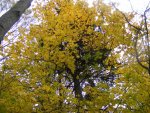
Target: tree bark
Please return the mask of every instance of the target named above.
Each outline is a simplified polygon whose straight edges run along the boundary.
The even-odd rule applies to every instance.
[[[8,11],[3,15],[0,17],[0,45],[2,41],[3,40],[5,35],[15,23],[19,20],[21,16],[25,11],[26,9],[30,7],[31,3],[33,0],[21,0],[19,1]]]
[[[79,79],[78,79],[76,74],[74,74],[73,77],[74,86],[75,96],[77,98],[80,100],[84,99],[83,98],[82,93],[82,88],[81,88]]]

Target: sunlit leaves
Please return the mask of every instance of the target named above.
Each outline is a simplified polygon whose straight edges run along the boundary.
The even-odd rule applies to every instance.
[[[86,2],[82,1],[62,0],[51,0],[44,6],[38,6],[35,10],[35,16],[40,20],[39,24],[29,26],[31,30],[27,33],[25,29],[20,28],[20,36],[17,42],[13,44],[6,50],[10,57],[4,62],[3,71],[1,71],[1,76],[5,75],[5,78],[1,86],[2,90],[0,102],[0,109],[8,112],[12,111],[23,112],[50,112],[54,113],[61,112],[92,112],[112,112],[116,110],[120,112],[131,112],[133,108],[137,110],[141,107],[141,103],[145,105],[143,110],[148,110],[149,105],[146,100],[149,99],[149,79],[145,71],[132,61],[131,65],[123,66],[120,62],[120,51],[128,52],[132,47],[127,50],[127,46],[131,45],[130,41],[132,35],[127,30],[126,22],[123,16],[120,12],[115,10],[110,6],[100,2],[93,7],[89,8]],[[132,14],[128,16],[132,19]],[[100,30],[95,30],[97,26]],[[118,47],[123,47],[117,51]],[[146,91],[142,91],[144,87]],[[142,98],[144,94],[146,98]],[[112,82],[116,79],[115,83]],[[2,109],[3,105],[5,109]]]

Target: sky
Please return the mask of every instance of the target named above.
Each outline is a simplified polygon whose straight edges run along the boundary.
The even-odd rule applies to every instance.
[[[116,2],[120,4],[118,7],[120,10],[125,11],[127,12],[132,11],[132,9],[130,4],[131,2],[134,11],[138,12],[139,13],[143,13],[143,12],[146,8],[150,1],[150,0],[103,0],[107,3],[112,2]],[[92,5],[92,2],[95,0],[87,0],[90,5]]]
[[[135,11],[139,13],[143,13],[147,5],[149,4],[150,0],[103,0],[107,3],[112,2],[116,2],[120,4],[118,7],[120,10],[125,11],[127,12],[132,11],[130,3],[131,3],[134,10]],[[85,1],[89,1],[88,2],[90,5],[91,6],[93,1],[95,0],[87,0]],[[13,1],[20,1],[18,0],[10,0]],[[3,14],[1,11],[0,16]],[[43,0],[39,0],[37,1],[41,1]],[[4,1],[6,0],[1,0]],[[37,0],[33,0],[35,1]]]

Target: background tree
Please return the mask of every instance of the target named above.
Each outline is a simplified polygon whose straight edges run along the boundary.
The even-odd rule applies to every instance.
[[[120,11],[116,7],[114,3],[113,6],[123,15],[125,19],[128,24],[129,27],[126,29],[130,30],[129,32],[132,36],[132,41],[131,39],[132,45],[126,48],[130,50],[126,53],[129,55],[130,53],[130,57],[133,61],[135,57],[137,63],[143,68],[147,70],[150,75],[150,45],[149,28],[149,20],[148,16],[150,11],[150,7],[149,4],[150,6],[149,2],[146,8],[143,13],[144,14],[140,14],[136,13],[133,9],[133,13],[131,18],[128,18],[125,13],[124,13]],[[134,21],[135,17],[138,17],[139,18],[138,22]],[[132,3],[131,6],[132,8]]]
[[[148,17],[149,11],[149,4],[148,4],[143,14],[140,15],[134,12],[131,17],[132,18],[127,17],[126,14],[120,11],[115,7],[124,17],[127,23],[128,23],[128,27],[127,29],[130,34],[132,35],[131,45],[123,48],[127,49],[123,52],[126,52],[122,58],[123,63],[121,68],[117,71],[122,75],[116,82],[116,87],[112,89],[116,94],[117,96],[116,101],[120,104],[116,104],[116,108],[114,112],[116,111],[131,112],[149,112],[149,108],[150,106],[149,102],[150,98],[149,83],[150,79],[149,74],[150,69],[149,66],[150,65],[149,60],[150,59],[149,55],[150,51],[149,52],[150,43],[149,38],[150,40],[149,33],[149,21]],[[135,21],[134,19],[138,16],[139,20]]]

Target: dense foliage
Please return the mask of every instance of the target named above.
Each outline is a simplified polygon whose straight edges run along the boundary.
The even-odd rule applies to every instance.
[[[55,113],[59,112],[68,113],[68,112],[72,113],[77,112],[77,113],[114,112],[133,112],[146,113],[150,112],[150,78],[148,72],[136,62],[134,57],[128,57],[129,54],[133,54],[132,41],[135,30],[129,27],[128,23],[122,14],[112,6],[104,4],[103,2],[95,3],[94,7],[89,7],[86,2],[78,0],[75,2],[72,0],[51,0],[44,6],[38,6],[35,10],[35,17],[39,19],[40,24],[34,24],[30,26],[30,32],[20,27],[20,35],[17,41],[3,51],[0,55],[6,55],[8,56],[6,60],[2,62],[0,74],[1,78],[0,85],[0,111],[3,113],[13,112],[11,113],[31,113],[29,112],[38,113],[38,112],[45,113]],[[126,58],[121,63],[120,54],[122,51],[126,52]],[[132,14],[126,14],[126,17],[130,20],[135,16]]]

